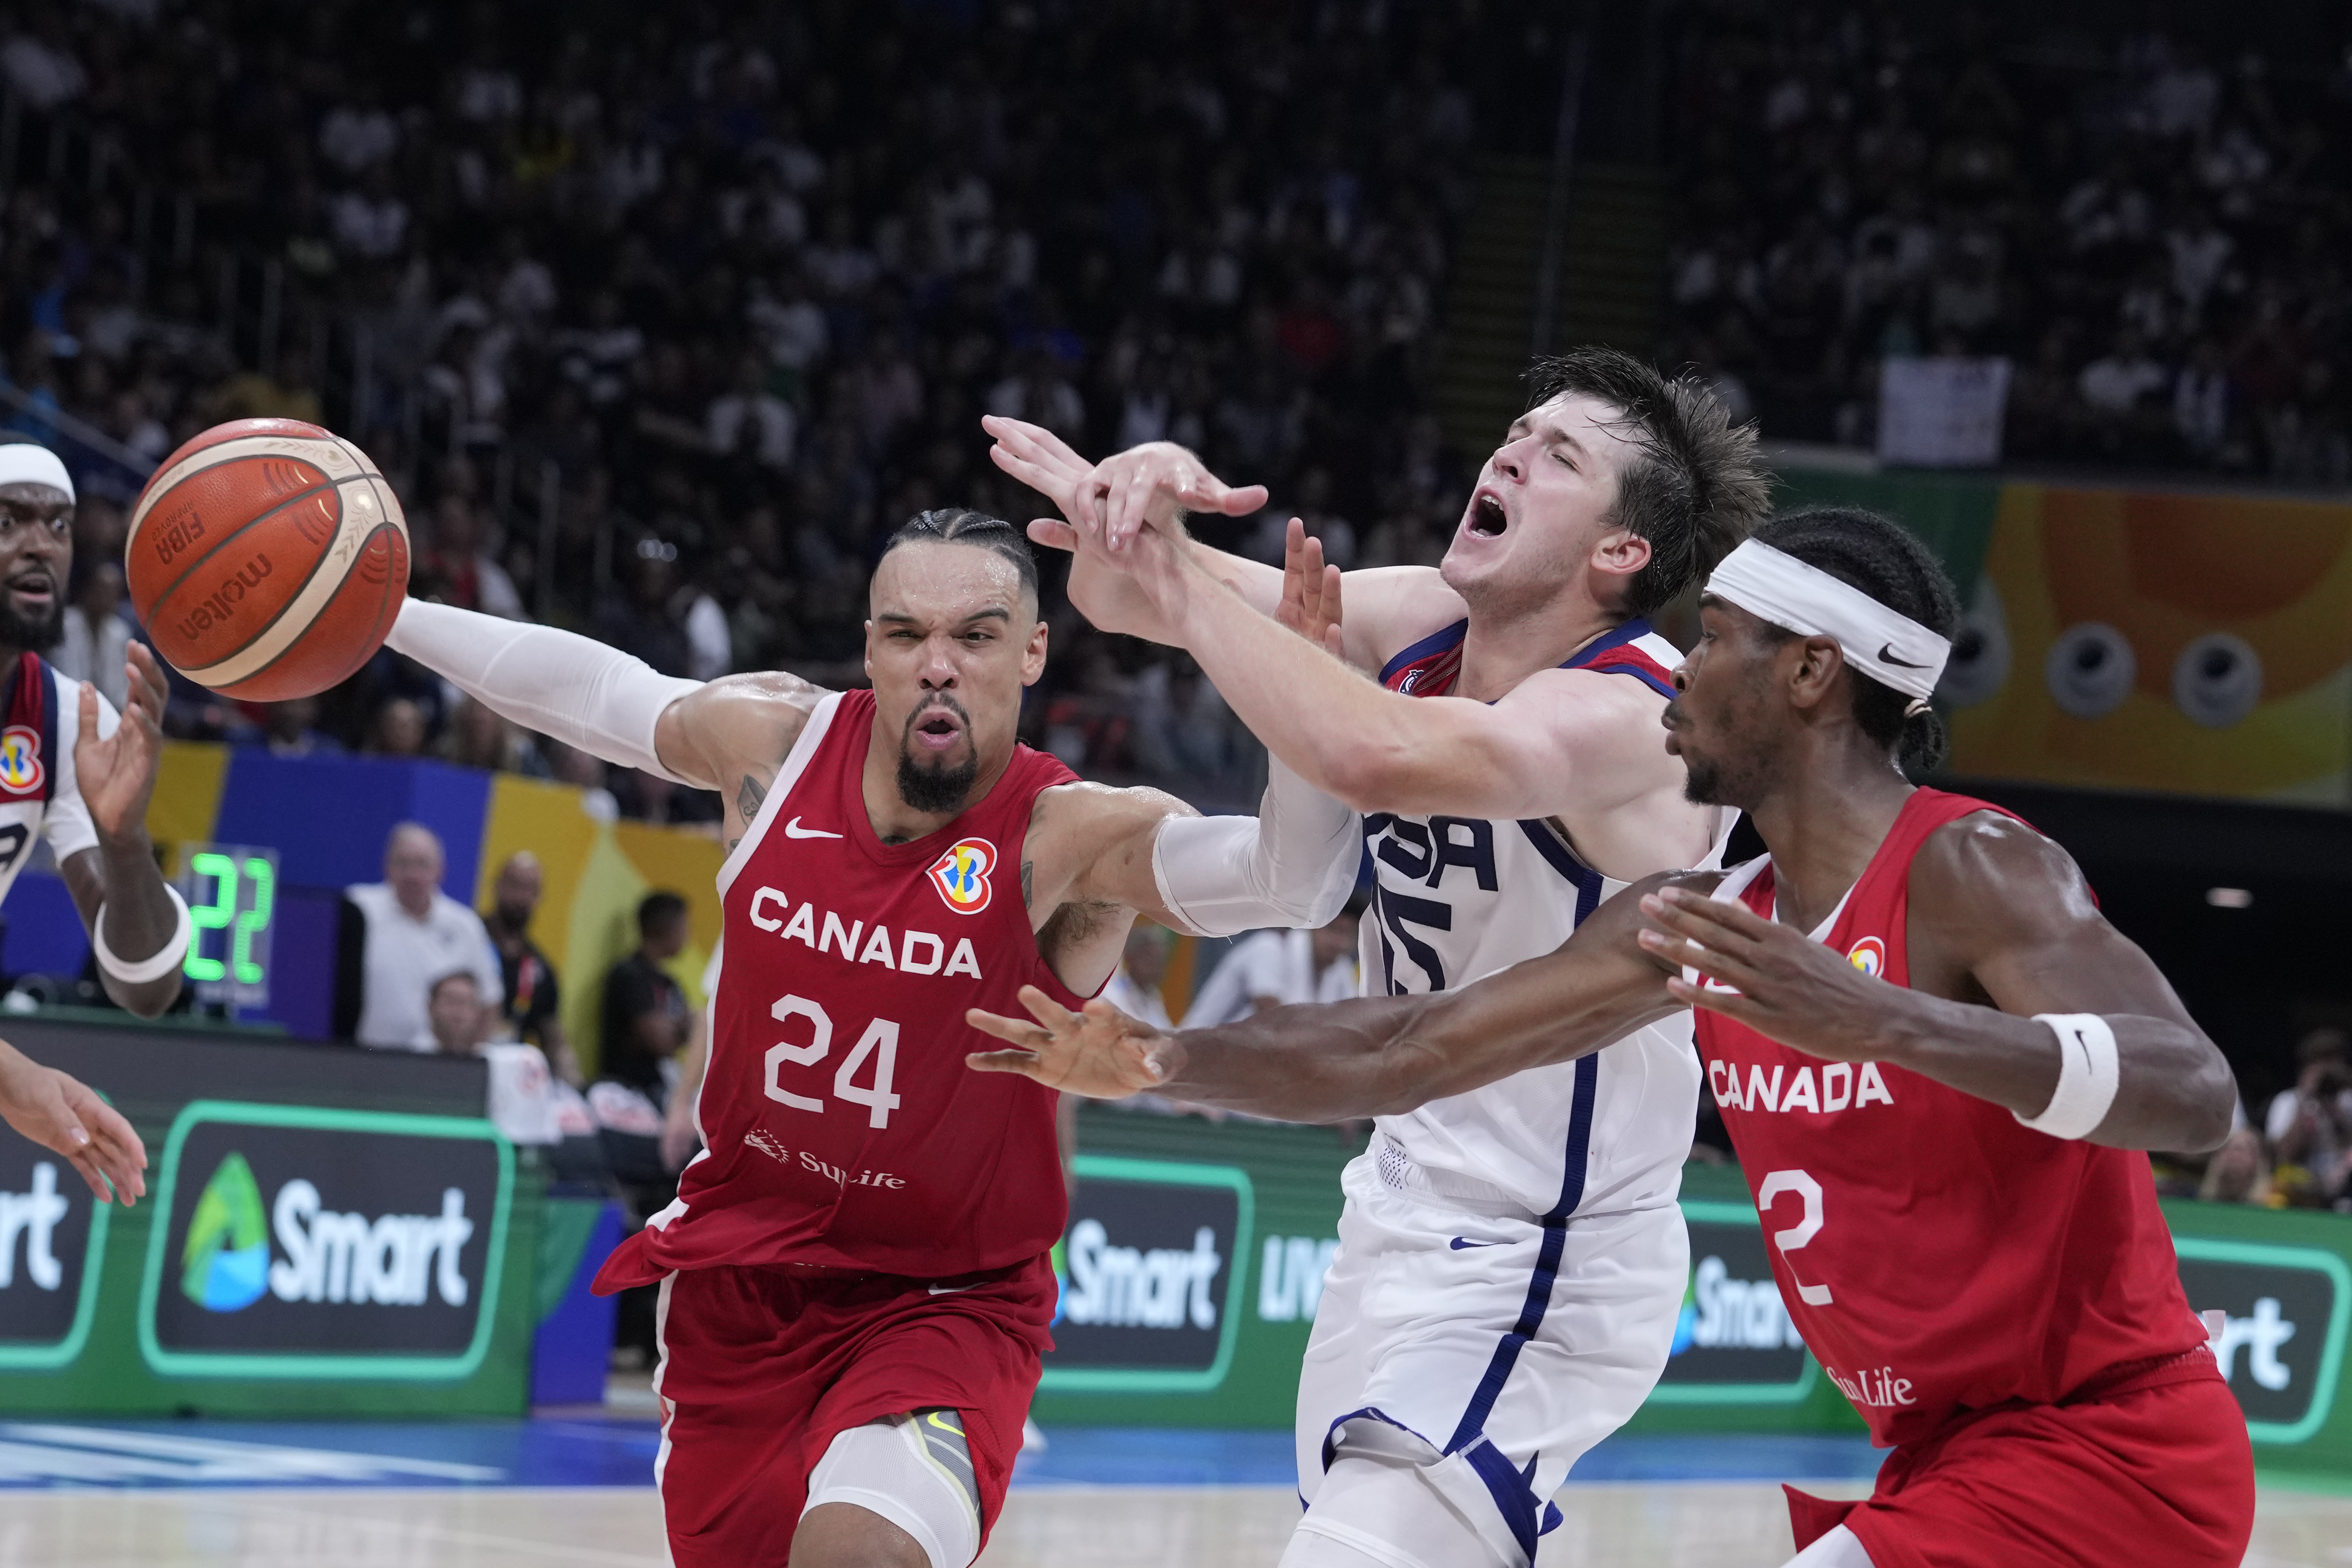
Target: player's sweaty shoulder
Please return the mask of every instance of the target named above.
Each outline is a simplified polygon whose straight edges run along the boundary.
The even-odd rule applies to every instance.
[[[1911,921],[1965,953],[2020,940],[2037,941],[2071,923],[2099,919],[2096,902],[2078,867],[2063,847],[2023,822],[1997,812],[1981,811],[1950,821],[1931,833],[1915,855],[1909,872]]]
[[[762,791],[774,777],[827,691],[800,678],[778,670],[731,675],[709,682],[674,703],[663,715],[656,731],[664,763],[729,795],[739,775],[753,778]]]
[[[1351,660],[1376,672],[1407,648],[1464,620],[1468,613],[1466,605],[1444,582],[1437,568],[1423,566],[1394,566],[1362,569],[1346,574],[1343,580],[1344,627]]]

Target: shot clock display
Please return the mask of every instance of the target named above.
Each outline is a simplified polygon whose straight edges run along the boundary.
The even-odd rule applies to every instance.
[[[183,969],[201,1003],[225,1003],[234,1008],[266,1007],[269,998],[269,972],[279,857],[274,848],[227,845],[189,846],[184,854],[181,889],[189,905],[194,930]]]

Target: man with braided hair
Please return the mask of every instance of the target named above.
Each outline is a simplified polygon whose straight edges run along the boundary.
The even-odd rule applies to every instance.
[[[2221,1568],[2242,1561],[2255,1494],[2246,1425],[2184,1294],[2144,1151],[2212,1149],[2228,1135],[2236,1093],[2228,1065],[2144,953],[2108,924],[2066,853],[1997,806],[1909,784],[1897,759],[1933,765],[1941,732],[1927,702],[1949,653],[1954,596],[1934,558],[1894,522],[1842,509],[1776,520],[1723,561],[1701,597],[1703,635],[1678,668],[1663,722],[1696,798],[1747,810],[1769,852],[1734,869],[1649,877],[1603,905],[1556,952],[1457,992],[1280,1009],[1228,1026],[1167,1035],[1092,1003],[1080,1014],[1024,995],[1037,1024],[974,1018],[1016,1047],[972,1062],[1106,1098],[1145,1089],[1191,1101],[1310,1121],[1402,1112],[1520,1074],[1584,1061],[1632,1028],[1696,1005],[1698,1051],[1765,1225],[1780,1297],[1806,1344],[1892,1452],[1868,1500],[1837,1504],[1790,1491],[1800,1568]]]
[[[1328,570],[1294,521],[1289,578],[1185,539],[1176,509],[1254,511],[1265,492],[1227,489],[1181,448],[1158,444],[1090,467],[1042,429],[991,419],[1001,467],[1051,496],[1067,521],[1032,524],[1033,538],[1076,549],[1070,595],[1097,625],[1182,645],[1280,763],[1361,811],[1375,886],[1360,939],[1364,985],[1377,994],[1439,994],[1556,948],[1612,890],[1660,871],[1717,863],[1735,813],[1685,798],[1683,768],[1655,740],[1677,651],[1646,623],[1743,537],[1764,506],[1753,441],[1705,387],[1610,350],[1586,348],[1534,365],[1528,407],[1486,462],[1441,569]],[[1294,1438],[1306,1514],[1283,1562],[1290,1568],[1506,1568],[1528,1563],[1559,1515],[1548,1501],[1577,1458],[1638,1409],[1664,1367],[1688,1275],[1687,1238],[1675,1201],[1699,1088],[1685,1016],[1632,1030],[1611,1052],[1381,1117],[1370,1150],[1347,1170],[1340,1237],[1302,1369]],[[1267,618],[1278,601],[1321,626],[1321,650]]]
[[[725,795],[729,849],[719,876],[724,959],[715,969],[695,1123],[704,1147],[682,1171],[677,1198],[606,1260],[598,1289],[657,1284],[663,1444],[656,1469],[674,1563],[693,1568],[962,1568],[978,1554],[1001,1506],[1056,1306],[1053,1248],[1068,1213],[1053,1095],[962,1071],[971,1005],[1008,1006],[1024,982],[1076,1005],[1110,977],[1136,913],[1202,934],[1329,921],[1353,885],[1349,813],[1276,769],[1257,816],[1203,817],[1160,792],[1089,784],[1015,739],[1023,690],[1043,674],[1048,643],[1029,545],[1007,521],[953,507],[919,514],[887,541],[869,585],[866,690],[824,691],[781,671],[675,680],[586,637],[412,599],[390,641],[509,719],[609,760]]]

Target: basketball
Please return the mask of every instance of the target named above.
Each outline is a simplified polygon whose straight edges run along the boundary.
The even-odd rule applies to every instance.
[[[405,596],[409,563],[407,530],[400,504],[374,462],[355,445],[313,424],[278,418],[249,418],[215,426],[174,451],[146,484],[133,508],[125,545],[130,601],[163,658],[193,680],[229,697],[272,702],[318,694],[348,678],[382,645]]]

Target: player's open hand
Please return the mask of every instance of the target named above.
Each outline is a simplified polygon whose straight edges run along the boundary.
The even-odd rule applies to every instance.
[[[161,752],[162,720],[169,690],[160,662],[147,646],[133,640],[127,654],[128,698],[114,734],[102,739],[98,734],[98,696],[94,685],[84,681],[79,690],[79,733],[73,752],[79,788],[97,831],[104,839],[114,840],[142,828],[157,775]]]
[[[1101,1100],[1119,1099],[1158,1087],[1173,1075],[1172,1055],[1180,1050],[1172,1037],[1096,998],[1076,1012],[1065,1008],[1038,988],[1025,985],[1018,994],[1034,1023],[971,1009],[966,1020],[974,1028],[1005,1041],[1017,1048],[970,1054],[966,1064],[974,1070],[1020,1073],[1053,1089]]]
[[[1320,541],[1307,534],[1302,520],[1293,517],[1287,525],[1283,594],[1276,616],[1285,626],[1344,661],[1346,656],[1341,623],[1342,573],[1338,567],[1325,564]]]
[[[1053,501],[1064,520],[1042,519],[1031,521],[1026,531],[1033,542],[1045,547],[1075,552],[1082,542],[1077,526],[1092,499],[1095,468],[1049,429],[1024,421],[993,415],[982,417],[983,429],[995,442],[989,454],[999,469]]]
[[[1153,442],[1115,455],[1097,467],[1092,489],[1093,517],[1076,520],[1081,527],[1098,526],[1107,550],[1122,553],[1146,526],[1163,531],[1174,530],[1184,511],[1212,512],[1236,517],[1246,516],[1265,507],[1270,494],[1263,485],[1231,487],[1209,471],[1194,453],[1172,442]]]
[[[0,1118],[22,1135],[66,1158],[79,1173],[99,1202],[108,1202],[118,1196],[126,1206],[146,1193],[143,1173],[147,1161],[142,1142],[129,1122],[94,1092],[65,1073],[34,1062],[0,1042]]]
[[[1717,900],[1701,892],[1669,886],[1644,897],[1640,905],[1647,922],[1638,938],[1643,949],[1668,963],[1696,970],[1707,984],[1695,984],[1677,975],[1667,982],[1668,992],[1685,1004],[1716,1012],[1811,1056],[1855,1061],[1874,1059],[1885,1054],[1879,1044],[1890,1008],[1900,997],[1895,988],[1861,971],[1836,952],[1788,926],[1759,917],[1740,903]]]

